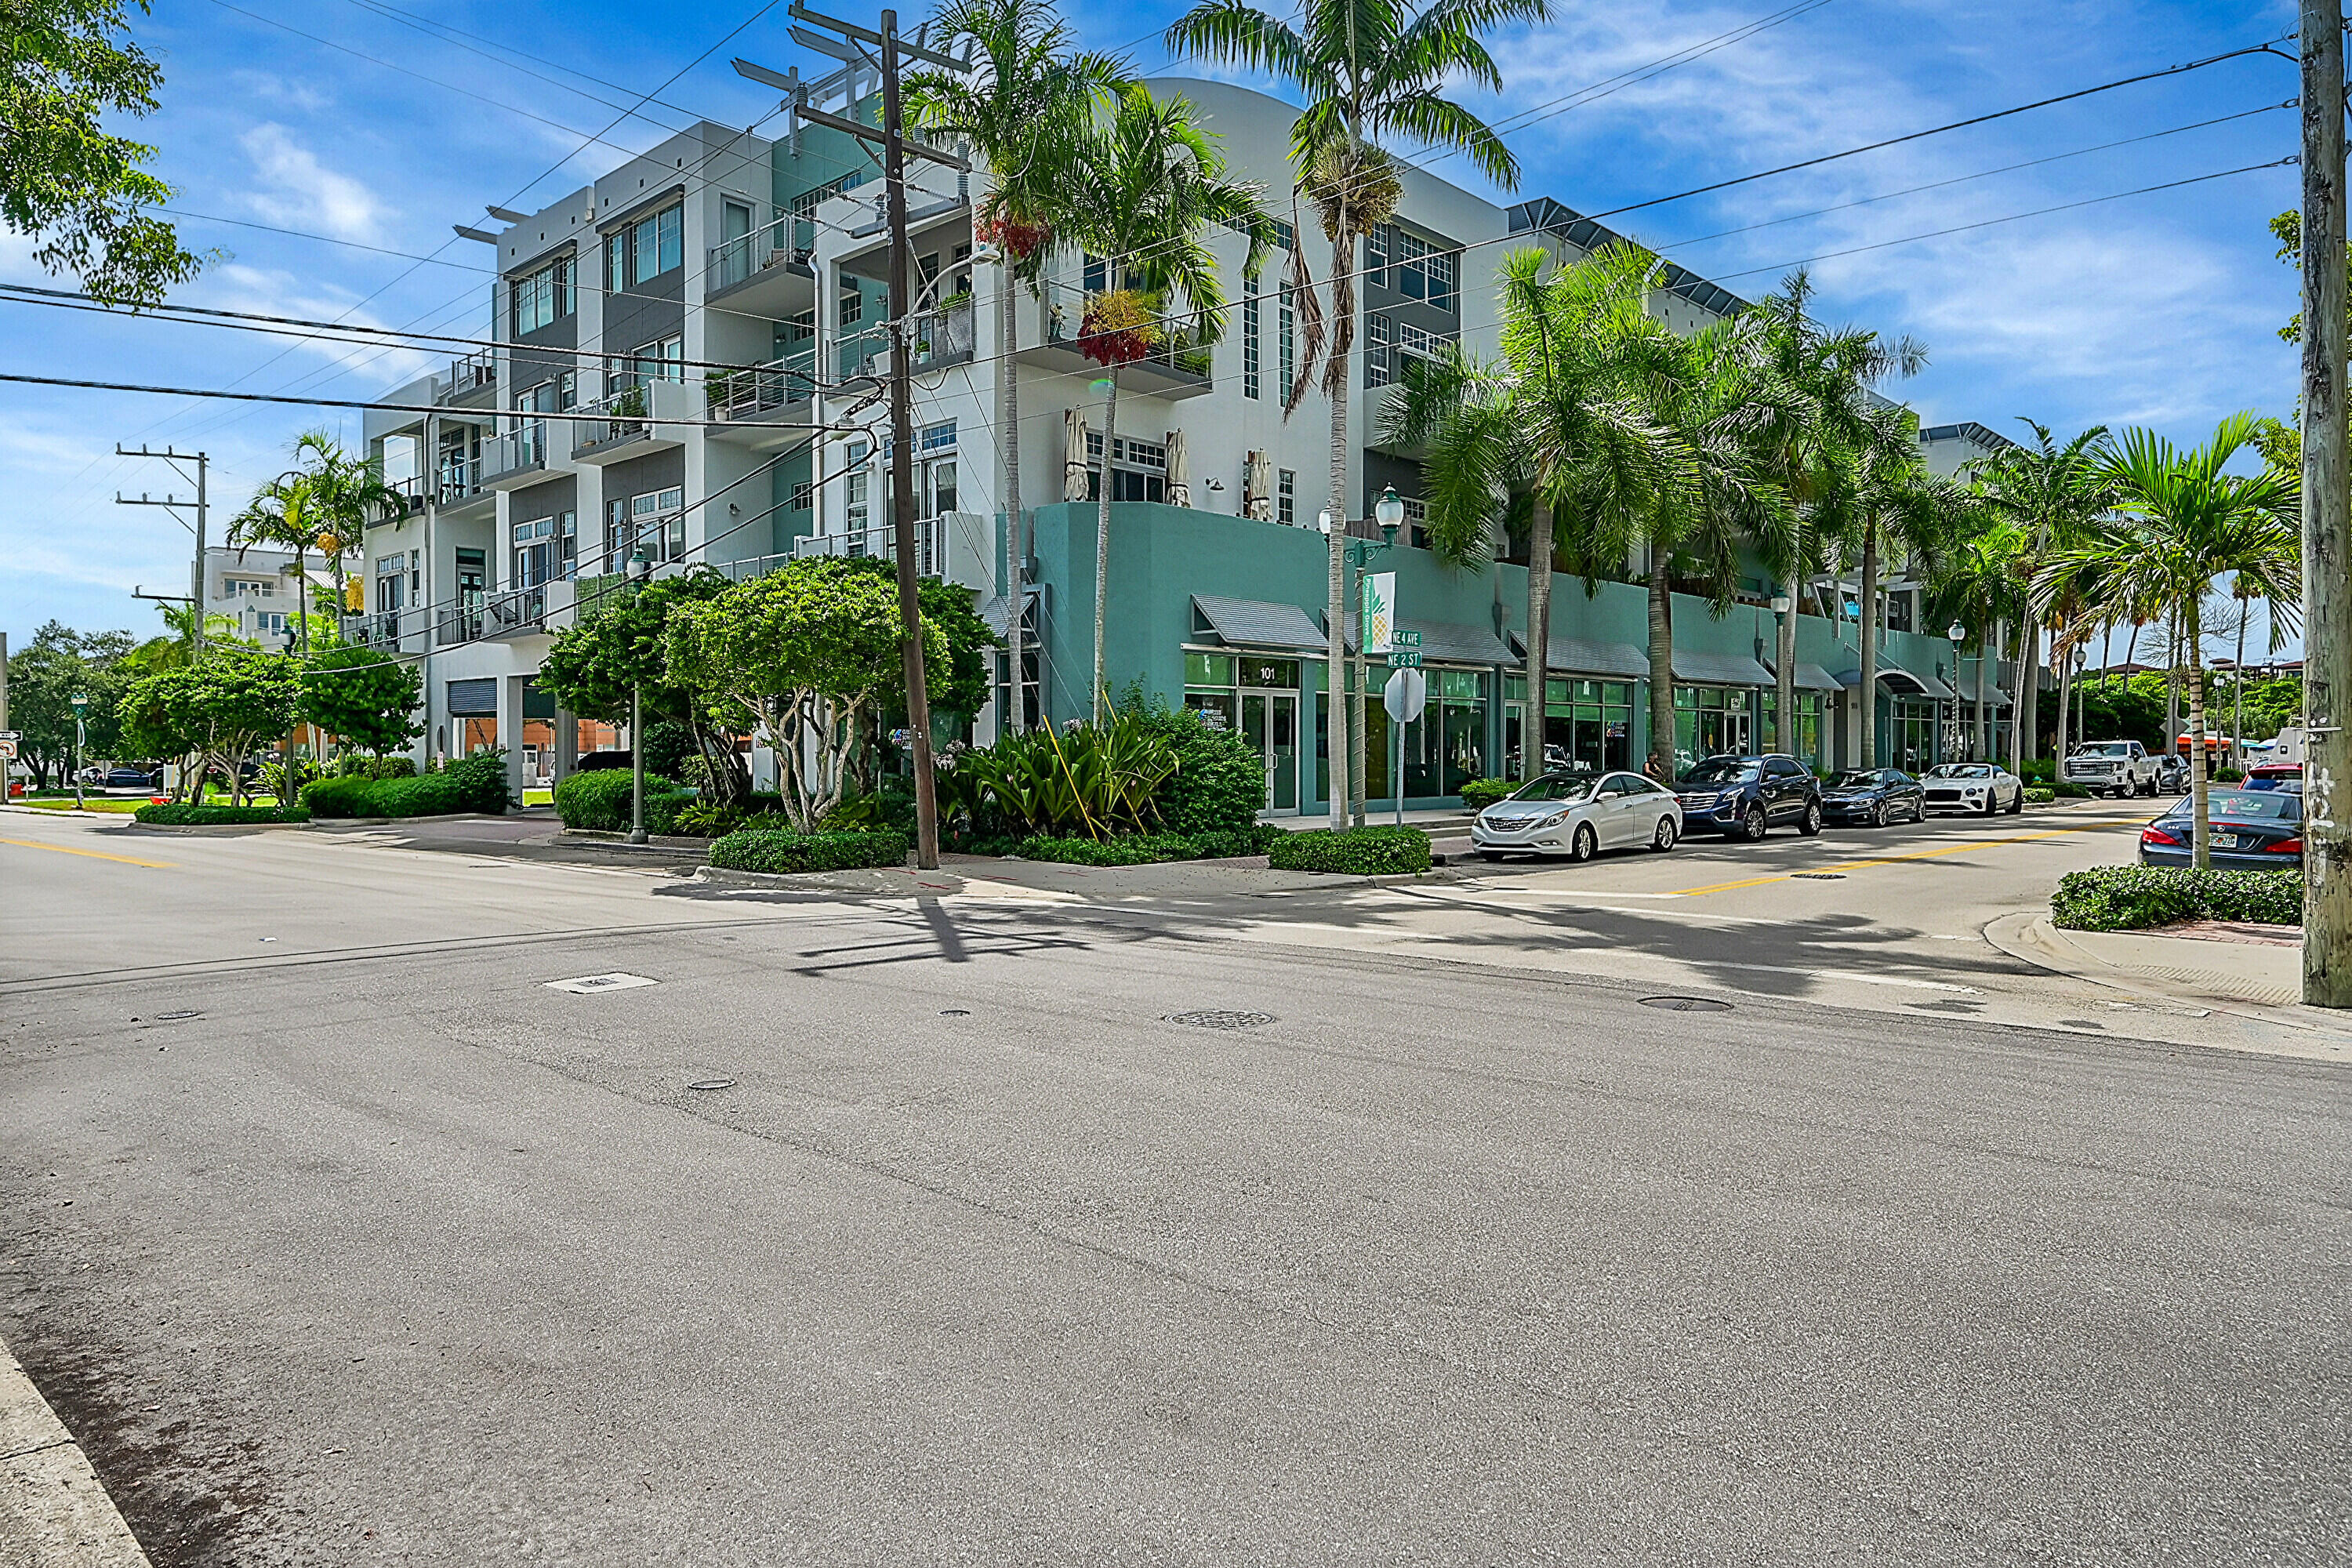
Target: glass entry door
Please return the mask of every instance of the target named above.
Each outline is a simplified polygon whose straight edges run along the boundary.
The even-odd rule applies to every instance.
[[[1242,732],[1260,752],[1266,776],[1266,810],[1293,815],[1298,810],[1298,698],[1295,692],[1244,692],[1241,695]]]

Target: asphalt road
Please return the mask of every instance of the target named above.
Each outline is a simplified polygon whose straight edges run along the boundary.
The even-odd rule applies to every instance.
[[[991,890],[956,874],[875,895],[724,893],[644,868],[434,851],[383,835],[139,836],[9,815],[0,843],[0,1330],[83,1444],[158,1564],[2009,1563],[2337,1563],[2352,1557],[2348,1069],[2330,1063],[2032,1027],[1913,1001],[2024,1007],[2029,981],[1971,951],[1971,989],[1845,1005],[1837,951],[1919,979],[1999,884],[2113,854],[2121,826],[2015,843],[1911,836],[1915,874],[1879,852],[1840,879],[1682,891],[1866,858],[1828,838],[1368,891],[1176,882],[1128,897],[1087,876]],[[1682,964],[1727,1011],[1659,1011],[1646,964]],[[1816,941],[1749,924],[1759,899],[1818,897]],[[575,995],[548,983],[614,971],[656,983]],[[1198,1008],[1267,1015],[1238,1030],[1169,1022]],[[1620,973],[1566,951],[1628,932]],[[1450,954],[1413,922],[1454,922]]]

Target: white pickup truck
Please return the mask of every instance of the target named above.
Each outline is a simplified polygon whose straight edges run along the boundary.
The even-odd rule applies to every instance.
[[[2158,793],[2160,761],[2136,741],[2111,741],[2081,745],[2061,762],[2059,775],[2062,782],[2076,784],[2096,794],[2112,793],[2119,798],[2130,795],[2153,795]]]

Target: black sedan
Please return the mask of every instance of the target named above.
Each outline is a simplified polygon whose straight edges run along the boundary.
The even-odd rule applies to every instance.
[[[1925,791],[1916,777],[1896,769],[1848,771],[1836,774],[1824,783],[1822,803],[1825,818],[1833,823],[1881,826],[1898,821],[1925,822]]]
[[[2300,868],[2302,862],[2302,795],[2284,791],[2214,790],[2209,796],[2210,862],[2214,868],[2267,870]],[[2179,867],[2193,865],[2193,798],[2183,800],[2142,830],[2138,855],[2143,865]]]
[[[119,765],[107,771],[96,781],[106,789],[129,789],[152,790],[160,786],[161,769],[150,770],[123,765]]]

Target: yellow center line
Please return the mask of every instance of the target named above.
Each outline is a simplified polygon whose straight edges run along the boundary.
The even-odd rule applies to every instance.
[[[173,868],[172,864],[114,855],[83,849],[11,838],[0,838],[0,844],[47,850],[152,868]]]
[[[2113,824],[2085,824],[2079,826],[2018,835],[1996,840],[1975,841],[1910,853],[1879,856],[1829,865],[1684,889],[1675,890],[1678,896],[1698,896],[1762,886],[1807,873],[1843,872],[2074,835]]]

